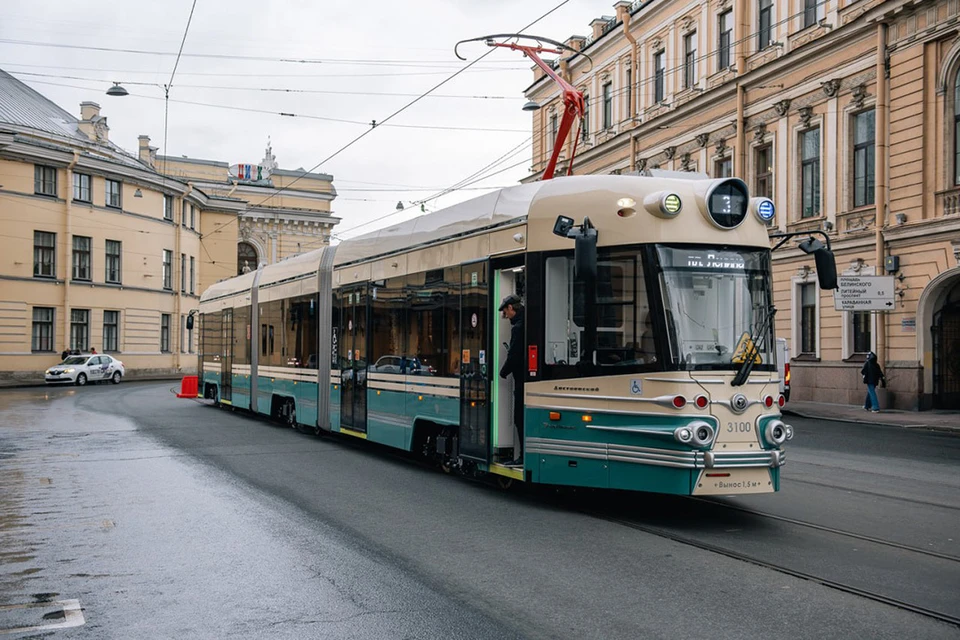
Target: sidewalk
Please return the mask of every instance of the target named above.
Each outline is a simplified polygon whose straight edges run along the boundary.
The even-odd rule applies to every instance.
[[[960,412],[955,411],[935,410],[919,412],[898,410],[882,410],[878,413],[866,412],[861,406],[823,403],[804,401],[790,401],[781,411],[786,415],[793,415],[806,418],[830,420],[844,422],[894,426],[906,428],[923,428],[954,432],[960,435]]]

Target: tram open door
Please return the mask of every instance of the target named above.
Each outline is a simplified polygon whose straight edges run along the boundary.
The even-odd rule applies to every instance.
[[[517,295],[526,306],[526,273],[522,257],[515,257],[493,263],[493,279],[491,297],[493,304],[492,345],[493,356],[491,365],[492,373],[491,406],[491,442],[494,461],[503,462],[516,459],[519,455],[514,416],[514,398],[517,382],[512,374],[505,380],[498,375],[507,357],[507,348],[510,342],[512,325],[510,320],[506,318],[497,310],[502,300],[510,295]],[[527,352],[525,343],[523,353]]]

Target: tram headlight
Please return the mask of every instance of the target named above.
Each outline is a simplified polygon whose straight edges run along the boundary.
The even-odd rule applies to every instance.
[[[674,436],[677,441],[684,444],[688,444],[692,441],[694,437],[694,433],[692,429],[685,427],[678,427],[674,432]]]
[[[694,422],[690,424],[690,428],[693,432],[693,441],[697,446],[704,447],[711,445],[715,437],[715,428],[706,422]]]
[[[764,436],[768,443],[778,446],[784,443],[788,438],[788,426],[779,420],[772,420],[765,425],[764,432]],[[789,432],[792,432],[792,428],[789,428]]]

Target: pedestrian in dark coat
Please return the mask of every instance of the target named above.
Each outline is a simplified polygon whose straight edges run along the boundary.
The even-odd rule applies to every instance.
[[[886,383],[884,374],[880,366],[877,361],[876,353],[870,352],[861,370],[863,382],[867,385],[867,393],[864,405],[864,410],[875,412],[879,412],[879,404],[876,391],[877,384],[881,384],[885,389]]]
[[[511,466],[523,466],[524,414],[523,415],[524,396],[524,309],[519,296],[512,294],[504,298],[499,308],[504,317],[511,321],[511,336],[506,359],[499,373],[500,377],[505,379],[512,374],[514,379],[514,423],[517,429],[519,437],[519,454],[517,458],[507,464]]]
[[[70,350],[66,349],[61,353],[61,361],[65,361],[70,354]]]

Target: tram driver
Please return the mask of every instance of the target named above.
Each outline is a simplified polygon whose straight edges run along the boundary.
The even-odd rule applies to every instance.
[[[511,324],[511,336],[506,359],[499,373],[501,378],[505,379],[512,374],[514,379],[514,410],[513,415],[518,434],[518,457],[505,465],[510,466],[523,466],[524,417],[523,413],[524,395],[524,360],[523,356],[524,328],[524,310],[520,296],[512,294],[505,297],[500,305],[499,310],[504,318],[509,319]]]

